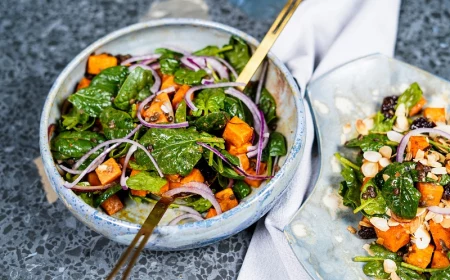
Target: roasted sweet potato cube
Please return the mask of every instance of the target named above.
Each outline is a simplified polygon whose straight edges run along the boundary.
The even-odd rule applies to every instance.
[[[210,208],[207,213],[206,217],[204,218],[208,219],[211,218],[215,216],[217,216],[217,212],[214,208]]]
[[[250,163],[249,159],[246,154],[240,154],[236,156],[238,157],[240,161],[240,165],[243,170],[246,170],[250,168]]]
[[[432,183],[419,182],[416,186],[420,193],[421,193],[420,204],[422,206],[435,206],[439,205],[441,199],[444,191],[444,189],[441,185]]]
[[[168,191],[169,191],[170,187],[170,182],[168,182],[163,186],[162,186],[159,192],[159,194],[162,194]]]
[[[183,184],[180,182],[173,182],[169,181],[169,189],[173,189],[181,187]]]
[[[114,194],[103,202],[101,205],[101,206],[105,211],[108,215],[112,215],[121,210],[124,206],[117,194]]]
[[[419,149],[423,151],[424,151],[429,148],[430,145],[428,141],[427,137],[423,136],[411,136],[409,141],[409,147],[411,154],[412,152],[413,157],[416,157],[417,152]]]
[[[228,122],[223,133],[223,138],[233,146],[240,147],[246,143],[250,142],[253,133],[253,129],[246,123],[237,117],[235,116]]]
[[[181,180],[181,184],[186,184],[190,182],[198,182],[202,183],[205,181],[203,176],[199,169],[193,168],[193,169],[190,174],[189,174]]]
[[[88,87],[90,84],[91,80],[87,79],[88,78],[83,77],[78,84],[76,89],[77,91],[84,88]]]
[[[246,172],[247,173],[251,175],[259,175],[267,173],[266,172],[266,164],[263,162],[261,162],[259,174],[257,174],[256,170],[254,168],[256,167],[251,167],[251,165],[255,166],[256,164],[254,160],[253,162],[250,166],[250,168],[245,170]],[[254,180],[248,179],[247,176],[244,180],[247,184],[251,186],[256,188],[260,186],[264,180]]]
[[[99,165],[95,170],[96,173],[102,185],[108,184],[114,181],[120,177],[122,172],[120,167],[117,163],[114,158],[110,158],[110,159]]]
[[[420,97],[422,98],[410,109],[409,114],[410,117],[415,115],[419,113],[422,109],[423,107],[427,102],[427,101],[424,97]]]
[[[164,93],[157,95],[153,101],[148,109],[141,112],[144,118],[149,118],[150,122],[163,123],[169,122],[169,117],[170,115],[173,119],[173,112],[172,105],[169,98],[167,93]],[[152,118],[156,118],[156,121],[152,120]],[[168,113],[168,116],[166,116],[166,113]]]
[[[87,178],[90,185],[93,186],[97,186],[102,185],[102,184],[99,179],[96,173],[95,172],[92,172],[88,173],[88,178]]]
[[[168,88],[172,86],[176,89],[177,91],[180,87],[181,86],[174,81],[174,76],[172,75],[163,75],[162,83],[161,88],[161,90]]]
[[[246,143],[239,147],[237,147],[233,145],[227,143],[226,148],[227,146],[227,151],[231,154],[236,156],[240,154],[245,154],[248,152],[247,148],[253,145],[250,144],[252,143]]]
[[[215,194],[215,196],[220,205],[223,212],[227,211],[237,206],[238,202],[235,195],[234,194],[233,190],[231,188],[227,188]]]
[[[386,231],[382,231],[380,230],[375,227],[376,234],[380,241],[381,241],[380,244],[384,246],[387,249],[393,252],[397,252],[400,248],[404,246],[410,242],[410,236],[407,230],[401,225],[396,225],[398,226],[391,227]]]
[[[450,248],[450,229],[447,229],[436,223],[432,220],[429,221],[429,226],[432,237],[434,242],[436,246],[436,250],[440,250],[439,251],[443,249],[443,244],[444,244],[446,248]]]
[[[186,92],[191,88],[187,85],[182,85],[176,92],[172,100],[172,104],[173,108],[176,108],[180,102],[184,99]],[[193,100],[194,96],[195,95],[191,95],[191,100]]]
[[[428,119],[436,123],[439,122],[446,122],[446,113],[445,108],[425,108],[423,111],[423,116]]]
[[[95,55],[91,55],[88,59],[87,68],[87,72],[90,74],[96,75],[100,73],[103,70],[110,67],[116,66],[118,62],[116,57],[103,53],[104,54]]]
[[[443,251],[436,250],[433,255],[431,266],[433,268],[445,268],[449,266],[450,266],[450,262],[448,257],[447,254],[442,252]]]
[[[131,189],[130,191],[131,195],[141,197],[145,197],[147,195],[148,191],[144,190],[135,190]]]
[[[433,255],[434,247],[433,245],[429,244],[427,248],[423,249],[421,249],[417,248],[416,244],[414,244],[409,248],[409,252],[404,256],[404,260],[405,262],[418,267],[422,268],[426,268],[431,261],[432,255]]]

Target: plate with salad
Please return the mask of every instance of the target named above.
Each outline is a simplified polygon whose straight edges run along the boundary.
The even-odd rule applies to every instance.
[[[302,134],[294,125],[299,119],[299,112],[294,107],[300,103],[294,98],[292,81],[286,78],[283,66],[270,57],[244,91],[238,90],[235,80],[251,56],[253,44],[243,39],[247,36],[223,26],[199,21],[183,22],[165,20],[136,25],[109,35],[86,50],[61,75],[67,79],[59,78],[66,85],[55,83],[56,104],[52,102],[51,120],[44,119],[42,126],[46,125],[45,155],[50,155],[51,162],[43,161],[58,175],[49,177],[58,182],[55,188],[69,209],[76,208],[75,215],[94,229],[119,242],[128,243],[133,236],[132,232],[142,224],[155,203],[162,195],[176,198],[147,246],[158,249],[198,247],[213,242],[248,226],[266,211],[284,189],[284,185],[273,190],[275,181],[288,182],[292,176],[286,175],[281,165],[299,156]],[[235,219],[220,230],[209,232],[236,214]],[[282,116],[280,108],[289,103],[294,110]],[[185,228],[186,237],[174,240],[173,236]],[[186,43],[193,32],[202,40]],[[68,75],[74,68],[77,74]]]
[[[450,279],[450,128],[448,116],[450,86],[448,82],[407,64],[381,55],[374,55],[351,62],[332,71],[310,85],[308,91],[318,130],[321,157],[321,170],[314,192],[287,228],[286,233],[299,259],[314,279],[352,279],[361,278],[384,279]]]

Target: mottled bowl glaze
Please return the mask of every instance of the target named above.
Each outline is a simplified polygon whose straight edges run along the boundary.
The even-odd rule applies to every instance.
[[[312,82],[307,88],[308,100],[313,110],[316,131],[318,138],[321,159],[320,174],[313,192],[285,229],[286,235],[297,257],[312,278],[333,280],[350,279],[368,279],[362,269],[364,263],[353,262],[352,257],[368,254],[361,246],[374,240],[362,240],[347,230],[348,226],[357,227],[362,215],[355,215],[350,208],[344,206],[338,193],[339,183],[343,180],[340,174],[340,166],[333,154],[339,152],[352,159],[356,158],[356,150],[343,147],[344,142],[357,136],[355,125],[356,119],[363,119],[379,110],[383,97],[400,94],[414,82],[418,82],[428,102],[427,106],[441,107],[445,103],[449,111],[450,82],[410,65],[383,55],[376,54],[356,60],[335,69]],[[343,128],[347,124],[352,124],[351,132],[345,134]]]
[[[40,148],[46,172],[54,189],[63,203],[78,219],[95,231],[111,239],[124,244],[129,244],[140,227],[140,223],[152,208],[151,204],[142,204],[132,210],[113,217],[106,215],[100,208],[96,209],[87,205],[70,190],[63,187],[63,178],[59,175],[51,155],[47,130],[60,116],[60,105],[73,91],[75,86],[84,74],[87,57],[92,53],[108,52],[114,54],[126,54],[139,55],[153,52],[158,47],[170,45],[192,51],[210,45],[222,45],[227,43],[232,34],[241,37],[253,48],[258,45],[258,41],[243,32],[221,24],[206,21],[190,19],[165,19],[136,24],[109,34],[88,47],[72,60],[56,80],[47,97],[41,118],[40,137]],[[145,246],[153,250],[179,250],[200,247],[218,241],[245,229],[267,213],[289,184],[301,159],[305,134],[305,120],[304,109],[296,83],[284,65],[273,54],[269,54],[270,64],[266,86],[274,96],[278,104],[277,113],[280,117],[278,130],[287,137],[288,147],[288,155],[281,159],[282,168],[271,181],[257,189],[238,206],[223,214],[208,220],[183,224],[175,226],[165,226],[167,220],[180,213],[170,209]]]

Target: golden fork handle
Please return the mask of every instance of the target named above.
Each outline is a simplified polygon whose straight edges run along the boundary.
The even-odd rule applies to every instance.
[[[261,43],[253,54],[251,58],[246,65],[236,81],[247,85],[250,80],[259,67],[281,32],[291,17],[302,0],[289,0],[284,7],[277,17]],[[244,90],[245,86],[238,87],[238,89],[242,91]]]
[[[122,255],[111,272],[106,279],[108,280],[112,280],[126,261],[130,255],[137,244],[138,246],[132,255],[122,276],[122,279],[127,279],[140,253],[143,249],[154,229],[158,224],[164,214],[170,205],[174,200],[170,197],[165,197],[163,196],[155,205],[139,231],[126,250]],[[138,243],[139,239],[141,241]]]

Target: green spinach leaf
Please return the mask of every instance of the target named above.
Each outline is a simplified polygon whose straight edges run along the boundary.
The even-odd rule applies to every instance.
[[[248,46],[242,39],[235,36],[232,36],[229,41],[229,45],[233,47],[233,49],[223,52],[224,55],[227,60],[239,74],[243,69],[248,62],[250,58],[250,50]]]
[[[142,190],[149,191],[152,193],[159,193],[161,189],[167,182],[166,178],[162,178],[155,172],[151,172],[141,171],[141,172],[135,175],[128,178],[127,180],[127,184],[130,189],[137,190]]]
[[[198,109],[197,111],[193,111],[192,114],[195,116],[207,115],[211,112],[217,112],[224,108],[225,95],[224,91],[221,87],[216,89],[206,89],[200,92],[194,99],[194,103]]]
[[[363,267],[363,272],[368,276],[374,277],[378,279],[388,279],[390,276],[390,274],[385,272],[384,270],[383,261],[368,261]]]
[[[355,209],[361,204],[360,199],[360,193],[359,184],[353,169],[347,166],[343,165],[342,169],[341,174],[344,179],[345,180],[340,183],[339,194],[342,196],[344,205]]]
[[[113,139],[122,138],[131,132],[134,128],[134,124],[133,120],[129,114],[123,111],[117,110],[111,107],[109,107],[104,109],[100,116],[100,121],[102,125],[104,133],[107,139]]]
[[[82,192],[84,193],[79,193],[78,196],[87,204],[91,206],[93,206],[94,200],[94,196],[93,192]]]
[[[105,141],[105,138],[100,134],[95,132],[87,131],[64,131],[51,140],[51,148],[53,155],[56,160],[62,160],[72,158],[80,158],[90,150],[99,144]],[[99,151],[90,157],[95,157],[102,152]]]
[[[105,201],[110,197],[119,192],[122,188],[120,184],[114,186],[109,188],[95,198],[93,203],[93,207],[97,208],[98,207]]]
[[[208,143],[224,143],[223,139],[212,136],[206,133],[200,133],[191,128],[189,129],[180,128],[182,129],[149,129],[146,133],[139,141],[142,145],[147,146],[152,145],[152,154],[158,163],[159,166],[164,174],[178,174],[185,176],[189,174],[202,156],[203,148],[195,143],[198,141]],[[148,170],[154,168],[150,160],[144,152],[139,150],[135,153],[136,163],[141,166],[146,166]]]
[[[223,111],[227,112],[231,117],[237,116],[239,118],[244,121],[248,123],[246,119],[246,115],[245,111],[244,106],[241,101],[235,98],[230,96],[226,96],[224,100],[224,104]]]
[[[268,152],[270,156],[285,156],[287,153],[287,146],[285,137],[280,133],[278,132],[272,132],[269,137],[268,148]]]
[[[261,94],[259,106],[262,111],[263,111],[265,118],[266,122],[269,124],[275,123],[277,119],[276,110],[276,104],[275,100],[269,91],[265,88],[263,88]]]
[[[409,112],[410,109],[419,102],[423,94],[423,93],[418,83],[412,83],[409,88],[404,91],[399,97],[397,102],[396,109],[400,104],[404,104],[406,108],[406,112]]]
[[[402,257],[393,252],[392,252],[385,248],[381,245],[375,243],[370,245],[370,250],[374,253],[375,257],[381,257],[385,259],[389,259],[398,262],[402,261]]]
[[[137,67],[127,77],[119,91],[119,92],[114,100],[114,105],[119,109],[127,111],[131,106],[130,100],[136,99],[140,91],[144,89],[147,86],[151,86],[153,83],[153,77],[151,71],[142,69],[141,67]]]
[[[438,272],[432,273],[430,280],[450,280],[450,268],[448,268],[446,269]]]
[[[450,183],[450,175],[446,174],[443,174],[441,177],[441,178],[439,182],[440,185],[444,186]]]
[[[207,115],[201,117],[194,121],[193,124],[197,129],[197,130],[202,131],[211,132],[219,130],[224,129],[226,125],[230,118],[228,114],[227,113],[222,111],[217,111],[219,112],[214,112]]]
[[[201,197],[201,198],[191,202],[188,202],[186,205],[193,208],[197,211],[201,213],[208,211],[212,206],[211,202],[208,200]]]
[[[390,146],[394,148],[398,145],[398,143],[390,141],[389,140],[386,134],[370,134],[364,136],[353,139],[349,141],[345,144],[346,147],[355,148],[361,148],[363,152],[370,151],[378,151],[381,147],[386,146]]]
[[[401,266],[397,264],[397,270],[396,272],[400,279],[405,280],[425,280],[428,278],[424,275],[421,275],[415,271],[412,270]],[[447,279],[445,280],[450,280],[450,274],[448,278],[442,277],[444,278],[438,278],[441,280]]]
[[[241,180],[236,180],[238,181],[235,181],[233,186],[232,188],[234,193],[239,200],[241,200],[246,197],[250,194],[252,190],[250,186],[245,182]]]
[[[396,118],[394,117],[390,119],[385,119],[384,115],[380,112],[378,112],[375,117],[374,120],[374,126],[371,131],[373,133],[379,133],[391,131],[394,124]]]
[[[228,51],[233,49],[233,46],[229,45],[227,45],[222,48],[220,48],[216,46],[208,46],[200,50],[194,52],[193,55],[200,56],[216,56],[222,58],[224,58],[223,52]]]
[[[82,131],[87,129],[91,126],[92,126],[94,122],[93,121],[89,121],[90,119],[89,115],[83,112],[81,112],[75,107],[73,107],[67,114],[62,116],[63,122],[62,120],[62,125],[68,130],[74,129],[78,131]]]
[[[207,75],[206,71],[202,69],[197,71],[195,71],[183,68],[179,68],[175,73],[175,77],[174,81],[179,84],[194,85],[199,85],[201,82],[202,78],[206,76]]]
[[[102,88],[110,92],[114,97],[119,90],[120,86],[122,85],[129,73],[128,67],[124,66],[115,66],[113,67],[107,68],[103,70],[92,79],[90,86]]]
[[[383,215],[386,213],[387,207],[386,202],[381,193],[381,192],[376,185],[373,180],[369,180],[363,187],[361,190],[361,206],[357,209],[363,210],[368,216],[379,215]],[[373,198],[369,196],[365,199],[364,200],[363,194],[367,192],[369,188],[373,188],[374,192],[375,192],[377,197]]]
[[[72,103],[76,107],[81,111],[79,112],[85,113],[92,117],[98,117],[101,113],[104,108],[111,106],[111,98],[113,97],[112,93],[102,87],[90,86],[78,91],[70,96],[69,95],[68,101]]]
[[[183,99],[178,105],[178,106],[175,113],[175,122],[177,123],[184,122],[186,121],[187,111],[187,106],[185,101]]]

